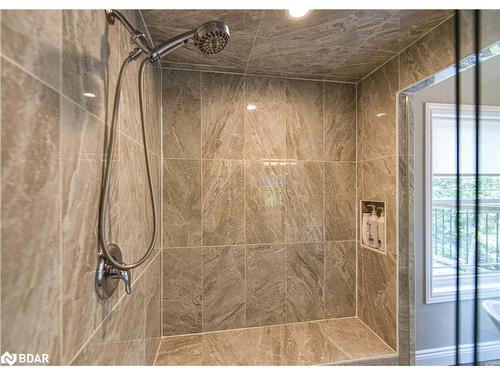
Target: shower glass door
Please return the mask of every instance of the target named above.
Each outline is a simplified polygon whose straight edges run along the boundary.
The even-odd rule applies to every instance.
[[[500,82],[500,28],[495,20],[498,15],[497,11],[458,11],[456,30],[458,37],[456,41],[457,56],[456,93],[456,123],[455,140],[456,180],[454,214],[451,225],[456,249],[455,259],[456,279],[456,364],[496,364],[500,359],[500,296]],[[473,55],[465,55],[472,45]]]

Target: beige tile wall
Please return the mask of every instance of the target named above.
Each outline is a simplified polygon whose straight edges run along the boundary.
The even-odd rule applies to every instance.
[[[386,200],[388,205],[386,214],[388,255],[376,253],[358,246],[358,316],[392,347],[396,349],[398,341],[397,322],[399,322],[399,347],[401,364],[411,364],[414,353],[414,326],[411,317],[413,313],[413,249],[411,220],[412,210],[412,168],[414,148],[412,142],[412,130],[403,126],[397,134],[396,113],[397,92],[422,80],[455,63],[455,18],[451,17],[357,84],[358,103],[357,112],[357,199]],[[500,39],[500,28],[494,20],[499,18],[499,10],[482,11],[481,49]],[[462,11],[461,16],[462,29],[461,40],[461,58],[473,54],[472,11]],[[400,241],[396,241],[398,228]],[[396,224],[399,218],[399,229]],[[398,192],[399,203],[396,197]]]
[[[161,335],[160,304],[161,257],[159,240],[153,255],[145,265],[133,272],[132,296],[124,296],[123,284],[110,300],[102,303],[95,298],[94,281],[97,256],[97,219],[105,139],[109,130],[110,109],[119,66],[131,47],[126,31],[118,25],[111,27],[107,24],[103,11],[1,11],[1,211],[2,219],[1,246],[1,352],[49,353],[51,364],[152,364]],[[113,224],[109,239],[119,243],[127,261],[139,258],[149,240],[152,227],[142,144],[136,100],[136,74],[139,62],[134,62],[129,69],[125,84],[115,158],[109,216]],[[161,75],[158,67],[149,67],[145,84],[148,138],[157,199],[160,203],[161,156],[160,95]],[[139,13],[127,12],[132,22],[144,29]],[[84,92],[94,92],[95,98],[83,97]],[[130,220],[135,217],[143,217],[144,221]]]
[[[350,84],[165,69],[163,73],[163,123],[165,135],[163,153],[163,255],[163,335],[170,335],[285,323],[356,315],[355,191],[356,187],[356,86]],[[255,104],[256,110],[247,110],[247,104]]]

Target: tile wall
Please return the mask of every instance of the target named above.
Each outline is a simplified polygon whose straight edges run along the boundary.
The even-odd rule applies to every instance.
[[[158,347],[161,323],[160,316],[161,240],[149,262],[133,272],[132,296],[125,296],[122,284],[112,298],[105,302],[98,301],[93,290],[97,255],[97,215],[104,156],[104,141],[108,135],[114,87],[121,62],[131,48],[126,30],[118,25],[108,26],[103,10],[53,11],[1,11],[1,272],[1,352],[48,353],[52,364],[152,364]],[[125,81],[117,140],[109,216],[113,224],[109,234],[111,241],[120,244],[126,261],[137,260],[149,240],[152,226],[137,105],[136,79],[139,62],[134,62],[130,67]],[[157,199],[160,203],[161,149],[160,89],[161,83],[160,67],[152,66],[147,70],[145,86],[148,138]],[[143,26],[139,12],[125,12],[131,21],[143,30]],[[93,98],[83,96],[84,92],[95,94]],[[145,217],[140,223],[130,217]]]
[[[356,86],[351,84],[163,69],[163,203],[163,332],[165,336],[340,317],[356,316],[356,248],[355,237],[356,141]]]
[[[388,249],[387,256],[366,250],[358,244],[358,315],[368,326],[391,346],[399,351],[401,364],[414,364],[414,282],[412,209],[413,205],[413,166],[414,150],[412,129],[407,128],[407,121],[397,121],[397,93],[455,63],[455,18],[451,17],[393,58],[357,84],[358,103],[357,112],[357,199],[387,200],[386,216]],[[500,28],[494,20],[499,18],[499,10],[482,11],[481,49],[500,39]],[[472,25],[473,15],[471,11],[462,11],[461,58],[473,54]],[[400,116],[406,116],[404,109],[400,107]]]

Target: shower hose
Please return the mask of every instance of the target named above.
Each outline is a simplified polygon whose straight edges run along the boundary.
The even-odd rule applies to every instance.
[[[119,270],[130,270],[139,266],[149,257],[154,247],[157,237],[157,214],[154,190],[151,171],[145,127],[144,109],[143,100],[143,90],[144,72],[146,65],[150,62],[148,58],[144,59],[141,63],[138,76],[138,84],[139,102],[142,132],[144,151],[149,190],[152,209],[153,229],[152,238],[144,255],[134,263],[128,264],[116,261],[110,253],[106,237],[106,228],[105,224],[106,214],[106,207],[108,206],[112,164],[115,146],[116,130],[118,121],[119,113],[120,100],[124,75],[129,64],[138,55],[131,53],[123,62],[120,69],[115,92],[111,126],[109,140],[107,147],[107,154],[104,173],[104,180],[101,192],[99,213],[98,238],[101,250],[112,265]]]

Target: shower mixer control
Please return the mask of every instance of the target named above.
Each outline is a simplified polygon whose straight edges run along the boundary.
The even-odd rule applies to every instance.
[[[108,299],[114,292],[118,286],[120,279],[124,282],[125,291],[127,294],[131,294],[131,275],[129,270],[120,270],[113,266],[105,256],[101,254],[99,257],[96,273],[96,277],[95,286],[98,297],[103,300]],[[122,256],[120,248],[114,244],[110,244],[109,247],[111,254],[116,262],[122,262]]]

